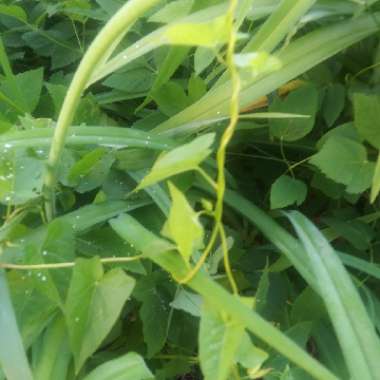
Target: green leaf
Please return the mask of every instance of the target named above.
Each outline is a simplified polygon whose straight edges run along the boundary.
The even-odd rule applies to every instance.
[[[359,295],[350,277],[331,246],[321,233],[308,219],[298,212],[291,212],[289,217],[303,245],[318,282],[318,289],[327,309],[339,341],[351,375],[352,379],[377,379],[380,369],[380,342]]]
[[[200,364],[205,380],[224,380],[228,378],[235,363],[235,357],[240,344],[243,338],[244,330],[244,326],[238,321],[214,309],[209,304],[204,304],[202,310],[199,334],[199,352]]]
[[[27,15],[24,10],[24,9],[19,6],[13,5],[0,5],[0,14],[16,18],[18,20],[26,23],[27,21]]]
[[[103,148],[98,148],[84,155],[80,160],[73,165],[68,175],[68,180],[71,185],[74,186],[79,193],[83,193],[94,189],[100,186],[104,182],[115,159],[112,152],[107,152],[107,150]]]
[[[267,360],[269,355],[264,351],[256,347],[252,342],[248,334],[245,332],[243,335],[239,348],[236,354],[236,361],[246,368],[249,369],[257,369],[261,367],[263,363]]]
[[[109,221],[109,223],[116,233],[139,251],[148,256],[153,255],[151,256],[157,255],[160,253],[174,250],[174,246],[166,240],[157,237],[155,234],[144,228],[133,218],[126,214],[121,214],[116,218]]]
[[[42,176],[45,166],[44,157],[39,157],[36,151],[30,149],[20,148],[13,149],[12,144],[4,145],[5,148],[0,158],[0,202],[6,204],[11,204],[18,205],[41,196],[42,186]]]
[[[110,360],[94,369],[90,374],[86,376],[83,380],[153,380],[154,377],[146,365],[142,357],[134,352],[131,352],[116,359]]]
[[[328,127],[331,127],[335,122],[343,111],[345,104],[345,98],[346,94],[345,87],[340,84],[333,84],[327,88],[325,96],[323,102],[323,116],[326,123]]]
[[[0,296],[1,302],[0,325],[0,332],[2,338],[0,342],[0,364],[3,371],[8,379],[14,379],[33,380],[26,355],[18,328],[7,284],[5,272],[0,269]]]
[[[163,7],[149,18],[148,21],[152,22],[161,23],[167,23],[185,16],[189,13],[193,5],[194,0],[176,0],[171,2]]]
[[[375,168],[374,177],[373,175],[372,184],[370,198],[370,202],[373,203],[376,199],[380,191],[380,155],[379,153]]]
[[[308,115],[310,118],[301,118],[285,119],[281,120],[273,119],[269,120],[271,135],[280,139],[287,141],[293,141],[298,140],[307,135],[313,128],[315,121],[315,117],[318,107],[318,92],[314,86],[304,86],[289,94],[285,100],[280,100],[278,97],[269,108],[269,112],[280,112]]]
[[[169,44],[178,45],[210,47],[214,47],[227,41],[228,41],[228,32],[226,16],[222,15],[210,21],[202,22],[180,22],[169,26],[164,35]]]
[[[109,332],[120,314],[121,310],[132,291],[135,281],[124,273],[121,269],[114,269],[105,274],[99,259],[95,258],[89,260],[81,259],[77,259],[67,298],[65,309],[66,322],[69,330],[70,344],[74,354],[76,371],[78,372],[88,357],[97,349]]]
[[[156,288],[156,284],[149,281],[145,280],[146,283],[139,289],[139,293],[135,295],[138,300],[142,302],[142,305],[139,311],[139,315],[143,324],[143,335],[147,348],[147,356],[150,358],[159,352],[164,346],[168,337],[170,318],[170,309],[168,304],[162,295],[160,291]]]
[[[184,89],[178,84],[171,81],[160,86],[151,93],[152,98],[157,104],[161,112],[166,115],[171,116],[179,112],[185,108],[190,104],[190,100],[185,93]]]
[[[365,147],[359,143],[345,137],[331,136],[326,142],[318,153],[311,158],[310,162],[317,167],[329,178],[346,186],[346,192],[355,194],[363,192],[370,187],[374,171],[374,164],[367,161],[367,153]]]
[[[141,189],[156,183],[177,174],[192,170],[196,170],[201,162],[207,158],[213,150],[210,149],[214,141],[215,134],[209,133],[194,139],[189,143],[181,146],[172,150],[171,151],[160,156],[153,166],[150,172],[140,183],[137,189]]]
[[[183,193],[179,190],[169,181],[169,188],[172,200],[172,203],[168,219],[163,229],[163,235],[169,238],[175,242],[181,255],[186,262],[189,263],[191,257],[195,250],[201,248],[203,245],[204,232],[203,227],[199,220],[198,215],[191,207]]]
[[[380,97],[376,95],[371,95],[356,93],[353,98],[354,108],[354,116],[355,126],[358,131],[360,136],[367,140],[370,144],[379,149],[380,149],[380,130],[379,126],[380,114]]]
[[[40,95],[43,81],[43,68],[36,69],[24,72],[11,77],[7,77],[1,84],[0,91],[13,101],[20,113],[32,113],[35,109],[40,99]]]
[[[67,331],[64,319],[61,314],[49,324],[40,341],[40,346],[38,351],[33,358],[35,364],[33,370],[33,376],[34,380],[48,380],[53,378],[58,380],[67,378],[67,374],[69,367],[72,358],[68,340]]]
[[[286,175],[282,175],[272,184],[271,188],[270,199],[271,209],[281,208],[286,207],[293,204],[301,205],[304,201],[306,197],[307,193],[307,188],[305,184],[301,181]]]
[[[196,317],[200,317],[201,313],[202,298],[198,295],[190,292],[184,289],[180,288],[176,295],[174,299],[170,304],[171,307],[178,310],[182,310]]]

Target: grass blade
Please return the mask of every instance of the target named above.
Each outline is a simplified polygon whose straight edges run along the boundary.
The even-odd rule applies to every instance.
[[[324,301],[334,327],[351,375],[353,380],[377,380],[380,372],[380,343],[373,326],[357,291],[349,275],[333,249],[322,234],[308,219],[298,212],[291,212],[288,216],[296,231],[303,245],[318,282],[319,292]]]
[[[282,51],[277,56],[283,64],[281,70],[257,77],[243,84],[240,99],[240,108],[246,108],[257,99],[273,91],[313,67],[344,49],[377,31],[379,27],[374,19],[378,14],[365,15],[346,21],[322,28],[299,38]],[[179,131],[182,125],[225,116],[229,114],[229,98],[231,91],[231,82],[226,82],[208,93],[200,100],[161,124],[154,129],[155,132],[170,135],[177,135],[177,127]],[[187,133],[192,132],[187,129]]]
[[[0,343],[0,361],[1,367],[5,374],[8,380],[33,380],[32,375],[28,363],[20,334],[18,328],[9,293],[5,273],[6,272],[0,269],[0,334],[1,338]]]
[[[166,150],[172,148],[175,144],[171,140],[157,136],[141,131],[128,128],[108,127],[71,127],[68,132],[67,139],[67,145],[84,145],[91,144],[108,147],[117,148],[137,147],[158,150]],[[0,148],[7,149],[15,147],[37,147],[50,146],[54,133],[54,129],[50,128],[44,129],[36,129],[6,133],[0,136]]]

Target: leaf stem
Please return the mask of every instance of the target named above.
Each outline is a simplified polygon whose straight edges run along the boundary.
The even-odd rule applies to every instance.
[[[161,0],[130,0],[114,15],[97,36],[84,56],[72,80],[59,115],[49,154],[44,181],[45,210],[48,221],[53,219],[55,212],[55,198],[54,189],[56,182],[57,167],[63,150],[68,129],[73,120],[74,115],[79,103],[82,94],[98,63],[102,58],[104,54],[109,53],[109,48],[119,35],[124,33],[129,29],[139,16]]]

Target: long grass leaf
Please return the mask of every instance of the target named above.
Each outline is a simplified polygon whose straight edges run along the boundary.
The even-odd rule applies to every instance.
[[[166,150],[172,148],[175,144],[171,140],[141,131],[129,128],[107,127],[87,127],[71,127],[68,132],[67,141],[67,145],[82,145],[91,144],[108,147],[119,148],[137,147],[158,150]],[[37,147],[50,146],[53,136],[54,130],[51,128],[42,128],[29,130],[5,133],[0,136],[0,149],[10,149],[14,147]]]
[[[257,99],[271,92],[342,50],[379,30],[379,26],[374,19],[376,15],[364,15],[356,18],[319,29],[296,40],[283,50],[277,56],[283,64],[281,70],[265,74],[248,81],[243,82],[240,98],[240,108],[246,108]],[[200,100],[161,124],[154,129],[155,132],[177,135],[176,127],[180,129],[182,125],[197,122],[204,120],[227,116],[229,112],[229,99],[231,91],[231,82],[226,82],[208,93]],[[187,129],[186,133],[192,132]]]
[[[322,234],[308,219],[298,212],[291,212],[288,216],[296,231],[304,247],[305,252],[317,279],[319,293],[322,297],[331,319],[352,378],[356,380],[377,380],[380,373],[380,342],[359,295],[349,275],[333,249]]]
[[[30,370],[17,324],[13,308],[11,301],[6,279],[5,271],[0,269],[0,352],[0,365],[8,380],[33,380],[32,375]]]

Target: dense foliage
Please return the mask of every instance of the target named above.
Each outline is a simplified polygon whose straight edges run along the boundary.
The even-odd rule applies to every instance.
[[[165,380],[188,379],[227,380],[249,379],[282,380],[377,380],[380,375],[379,231],[380,149],[379,45],[380,7],[374,0],[4,0],[0,4],[0,210],[3,221],[0,230],[0,380]]]

